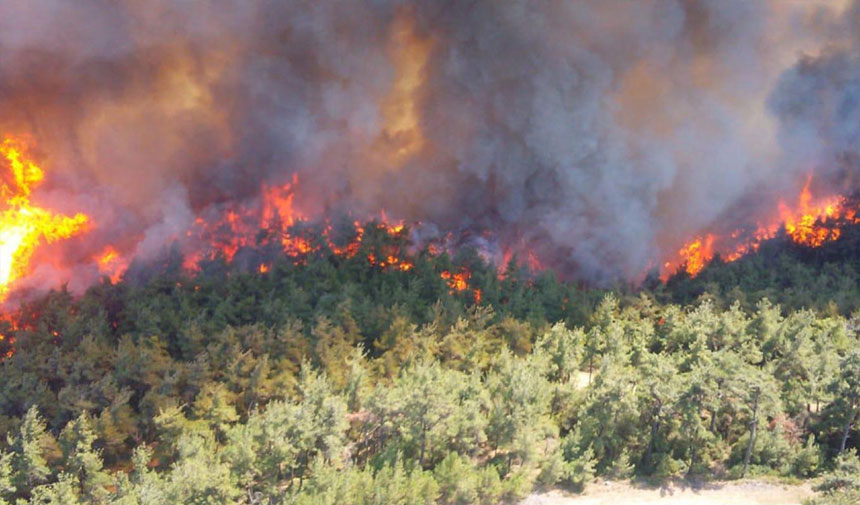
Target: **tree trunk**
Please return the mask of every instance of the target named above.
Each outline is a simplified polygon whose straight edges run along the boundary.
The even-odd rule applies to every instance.
[[[845,423],[842,432],[839,452],[840,456],[845,450],[850,430],[853,423],[854,417],[856,416],[856,412],[852,411]]]
[[[752,419],[750,423],[750,437],[744,458],[744,464],[741,476],[741,478],[745,477],[747,472],[752,451],[754,446],[757,429],[757,415],[760,392],[758,388],[755,391],[753,411]]]
[[[699,428],[697,425],[694,435],[691,440],[690,447],[691,452],[690,461],[689,467],[686,473],[686,478],[689,479],[693,475],[694,471],[694,467],[696,463],[697,459],[697,453]]]
[[[697,452],[696,450],[697,446],[695,443],[691,443],[691,454],[689,467],[686,473],[686,478],[689,479],[693,474],[693,470],[696,462],[697,456]]]
[[[711,416],[709,430],[710,432],[714,433],[716,428],[715,424],[718,411],[719,407],[715,407],[711,412]],[[722,399],[722,394],[721,389],[722,391],[723,379],[719,379],[717,382],[717,400],[718,402]]]
[[[698,446],[699,424],[697,423],[694,433],[690,441],[690,464],[685,476],[688,480],[693,475],[694,471],[694,467],[696,463],[698,454],[697,451]],[[695,398],[696,412],[700,412],[702,407],[702,399],[698,397]]]
[[[420,468],[424,469],[424,465],[425,453],[427,437],[428,426],[426,422],[426,418],[429,408],[425,405],[421,410],[420,414],[421,424],[420,423],[421,432],[419,462]]]
[[[422,424],[422,435],[421,439],[420,448],[419,464],[422,469],[424,468],[424,463],[426,443],[427,436],[426,429]]]
[[[659,429],[659,417],[655,416],[651,426],[651,430],[650,439],[645,458],[644,464],[645,468],[649,468],[651,464],[656,437]]]
[[[593,366],[593,354],[589,354],[589,362],[588,371],[589,369],[588,376],[588,385],[590,386],[591,385]]]

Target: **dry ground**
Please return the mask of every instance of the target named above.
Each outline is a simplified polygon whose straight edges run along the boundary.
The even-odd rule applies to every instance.
[[[533,495],[522,501],[520,505],[754,505],[800,505],[804,499],[813,495],[809,485],[794,486],[755,481],[709,483],[696,487],[678,484],[661,487],[648,487],[626,482],[604,482],[592,484],[581,495],[567,495],[557,491]]]

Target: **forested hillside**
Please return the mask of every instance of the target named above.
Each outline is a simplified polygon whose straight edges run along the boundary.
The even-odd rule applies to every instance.
[[[78,298],[62,290],[31,301],[2,322],[3,363],[0,367],[0,426],[7,435],[0,453],[0,503],[65,504],[491,504],[523,497],[534,488],[559,486],[575,490],[597,475],[614,478],[730,478],[765,475],[823,478],[826,503],[856,503],[860,483],[859,434],[855,425],[860,409],[860,344],[853,243],[840,241],[820,251],[793,250],[777,239],[743,261],[708,267],[695,280],[678,275],[666,284],[606,291],[560,282],[550,273],[510,265],[501,273],[468,249],[453,257],[426,251],[408,256],[410,267],[402,270],[369,261],[405,235],[367,235],[358,254],[347,257],[323,248],[300,261],[287,255],[265,268],[244,268],[216,259],[190,275],[181,268],[181,257],[134,271],[116,285],[107,279]]]
[[[660,299],[666,302],[685,305],[694,302],[705,293],[716,297],[724,307],[736,301],[741,303],[744,308],[750,309],[764,297],[779,303],[785,310],[810,308],[820,312],[850,314],[860,308],[860,225],[843,227],[839,239],[813,247],[797,244],[783,233],[771,240],[763,242],[758,251],[731,262],[725,262],[717,257],[693,279],[682,270],[669,279],[665,288],[655,281],[649,287],[665,294]]]

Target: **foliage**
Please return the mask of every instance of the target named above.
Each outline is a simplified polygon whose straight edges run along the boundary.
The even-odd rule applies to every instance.
[[[725,476],[765,473],[808,478],[825,472],[820,503],[849,503],[858,493],[857,422],[860,412],[859,318],[803,300],[799,294],[755,289],[735,275],[757,273],[757,258],[708,268],[699,280],[677,278],[652,290],[603,292],[561,282],[548,274],[535,274],[512,263],[501,275],[474,253],[449,257],[417,252],[411,271],[386,270],[360,256],[344,257],[321,251],[301,262],[283,256],[265,274],[215,259],[190,277],[174,264],[136,271],[117,284],[106,281],[77,298],[64,290],[27,302],[12,321],[2,321],[4,359],[0,371],[0,424],[8,435],[0,445],[0,504],[51,503],[148,504],[492,504],[521,497],[537,486],[579,489],[594,478]],[[471,291],[453,291],[439,273],[462,268],[470,270],[470,289],[481,289],[480,305]],[[854,307],[854,298],[846,297],[835,308]]]

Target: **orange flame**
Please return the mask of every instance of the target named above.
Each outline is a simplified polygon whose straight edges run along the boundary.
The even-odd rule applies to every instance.
[[[469,282],[472,276],[471,271],[464,267],[457,272],[452,272],[447,270],[440,272],[440,277],[445,280],[451,294],[461,293],[470,289],[470,284]],[[476,288],[472,290],[473,299],[476,305],[481,303],[483,294],[481,288]]]
[[[844,214],[843,206],[845,202],[844,198],[838,196],[825,199],[816,204],[812,204],[812,196],[810,191],[811,177],[809,177],[801,193],[799,200],[799,211],[793,212],[785,204],[780,203],[780,213],[786,232],[792,239],[796,243],[816,248],[826,242],[838,239],[842,231],[837,227],[828,227],[828,222],[840,217]]]
[[[186,251],[182,267],[191,272],[199,271],[200,261],[214,259],[217,254],[221,254],[228,263],[232,261],[235,255],[241,248],[254,244],[256,237],[261,230],[272,232],[278,237],[285,252],[292,257],[309,253],[312,249],[308,241],[300,237],[292,237],[286,231],[303,217],[293,208],[293,197],[298,176],[294,176],[292,182],[279,186],[262,185],[260,207],[252,208],[245,207],[228,209],[216,219],[207,220],[202,217],[197,217],[192,228],[186,232],[187,237],[200,240],[206,246],[200,250]]]
[[[114,247],[109,245],[103,251],[97,259],[99,270],[101,274],[108,276],[112,283],[118,283],[121,277],[128,267],[128,263],[117,251]]]
[[[286,228],[291,226],[295,223],[298,216],[297,212],[293,209],[293,188],[298,182],[297,174],[294,174],[292,182],[281,186],[263,186],[263,208],[261,224],[263,229],[269,228],[275,225],[277,221],[282,228]]]
[[[298,177],[293,175],[292,182],[279,186],[261,186],[260,206],[227,209],[208,220],[198,216],[193,226],[186,234],[192,243],[191,250],[186,250],[182,266],[189,272],[199,271],[200,261],[213,259],[219,254],[230,264],[240,248],[248,246],[278,243],[282,251],[297,265],[306,264],[309,255],[328,250],[336,256],[349,259],[355,257],[361,249],[366,231],[359,221],[354,221],[352,235],[345,241],[336,238],[331,224],[327,223],[319,237],[295,228],[306,219],[294,206],[294,195],[299,182]],[[367,259],[371,265],[384,269],[407,271],[413,268],[414,264],[406,258],[403,242],[406,238],[406,225],[401,221],[390,221],[383,211],[376,228],[394,240],[384,244],[367,253]],[[269,265],[261,265],[259,269],[262,274],[269,269]]]
[[[703,238],[697,238],[692,242],[687,244],[679,251],[679,255],[683,258],[686,270],[691,277],[695,277],[713,257],[714,253],[713,249],[714,235],[708,234]]]
[[[0,182],[0,199],[2,203],[0,214],[0,300],[6,297],[13,282],[28,273],[29,262],[35,250],[43,241],[49,243],[76,235],[86,230],[89,218],[80,212],[72,216],[54,214],[50,210],[32,205],[29,198],[31,193],[43,180],[44,172],[36,163],[27,157],[25,143],[12,138],[6,138],[0,145],[0,153],[6,162],[6,170]]]
[[[779,230],[784,230],[788,238],[797,244],[813,248],[838,239],[842,234],[841,226],[860,222],[856,208],[849,205],[847,199],[841,196],[832,196],[814,200],[811,191],[812,178],[810,174],[799,196],[795,209],[781,201],[775,218],[766,224],[759,223],[751,233],[744,234],[740,229],[725,237],[708,234],[703,237],[699,236],[688,242],[678,251],[677,258],[664,263],[662,277],[664,281],[682,264],[690,277],[695,277],[711,260],[718,249],[726,262],[733,262],[751,252],[758,251],[762,243],[777,236]]]
[[[467,270],[464,269],[459,272],[453,273],[448,270],[441,272],[440,277],[445,280],[449,288],[454,292],[458,292],[466,290],[469,286],[468,281],[472,274]]]

